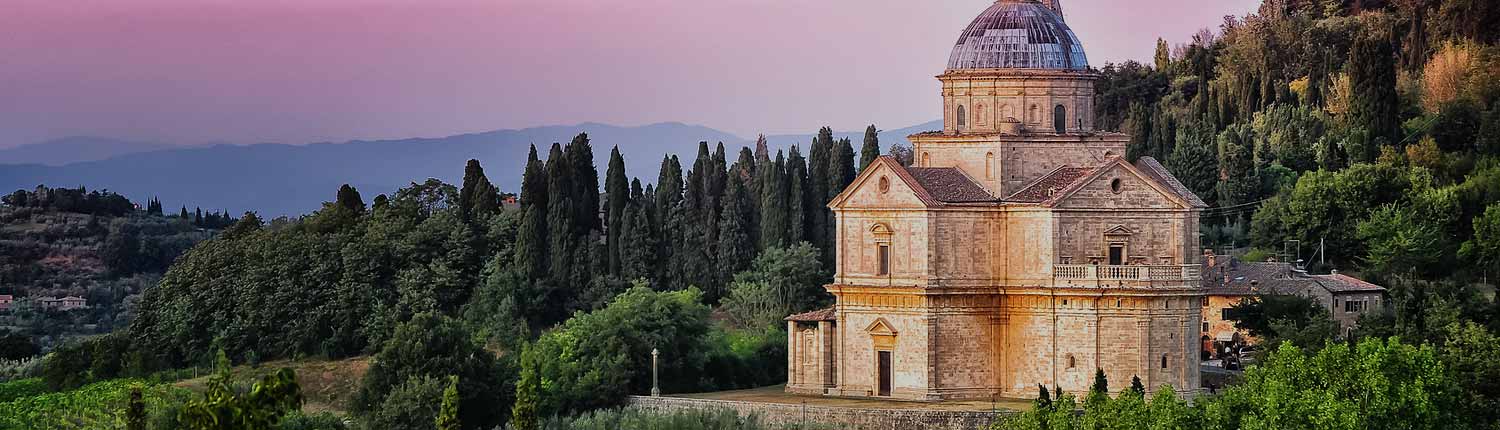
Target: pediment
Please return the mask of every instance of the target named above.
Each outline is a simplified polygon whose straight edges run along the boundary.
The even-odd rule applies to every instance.
[[[1123,225],[1117,225],[1109,229],[1103,233],[1107,236],[1126,236],[1133,235],[1134,231]]]
[[[864,330],[869,334],[873,336],[894,336],[899,333],[883,318],[878,318]]]
[[[1192,207],[1190,203],[1173,193],[1155,180],[1119,158],[1115,158],[1098,168],[1089,176],[1081,179],[1054,199],[1053,206],[1067,208],[1104,209],[1184,209]]]
[[[931,197],[913,180],[903,166],[887,156],[879,159],[866,168],[847,188],[829,203],[830,208],[871,209],[903,209],[926,208]]]

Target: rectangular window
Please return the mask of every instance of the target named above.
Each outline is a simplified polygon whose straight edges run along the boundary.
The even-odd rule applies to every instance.
[[[1205,307],[1209,306],[1209,300],[1207,296],[1200,298],[1200,306]]]
[[[1232,312],[1231,314],[1232,308],[1225,308],[1221,310],[1221,320],[1231,320]]]
[[[1110,246],[1108,251],[1109,265],[1124,265],[1124,247],[1117,245]]]
[[[877,275],[890,275],[890,250],[888,244],[880,244],[877,249],[878,269]]]
[[[1208,332],[1210,329],[1210,324],[1207,322],[1203,322],[1202,325],[1202,332]]]

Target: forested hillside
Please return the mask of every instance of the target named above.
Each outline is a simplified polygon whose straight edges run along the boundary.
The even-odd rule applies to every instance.
[[[13,301],[0,313],[0,336],[24,338],[40,350],[48,350],[71,337],[109,332],[127,325],[134,311],[134,302],[145,289],[154,286],[173,261],[196,243],[211,236],[214,230],[235,221],[226,214],[216,214],[187,216],[185,207],[171,217],[163,214],[159,201],[151,200],[145,210],[138,210],[132,202],[109,191],[38,187],[33,190],[18,190],[0,198],[0,295],[12,295]],[[75,309],[50,308],[43,299],[59,299],[65,297],[85,298],[87,306]],[[31,355],[19,349],[0,353],[0,358],[19,359]]]

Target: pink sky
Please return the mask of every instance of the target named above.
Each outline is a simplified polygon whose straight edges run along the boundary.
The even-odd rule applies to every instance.
[[[0,21],[0,148],[78,134],[187,144],[211,141],[299,143],[313,141],[424,136],[591,121],[628,125],[673,121],[706,125],[749,137],[757,133],[809,133],[826,124],[845,131],[871,123],[895,129],[938,118],[938,94],[935,80],[959,31],[991,1],[981,0],[9,0]],[[1252,12],[1259,0],[1064,0],[1067,21],[1084,42],[1091,64],[1150,59],[1158,35],[1176,44],[1203,26],[1217,28],[1224,15]]]

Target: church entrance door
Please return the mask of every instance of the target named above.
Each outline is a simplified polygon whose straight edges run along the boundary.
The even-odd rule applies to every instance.
[[[888,351],[878,351],[878,373],[879,371],[878,392],[878,396],[890,396],[892,385],[892,352]]]

